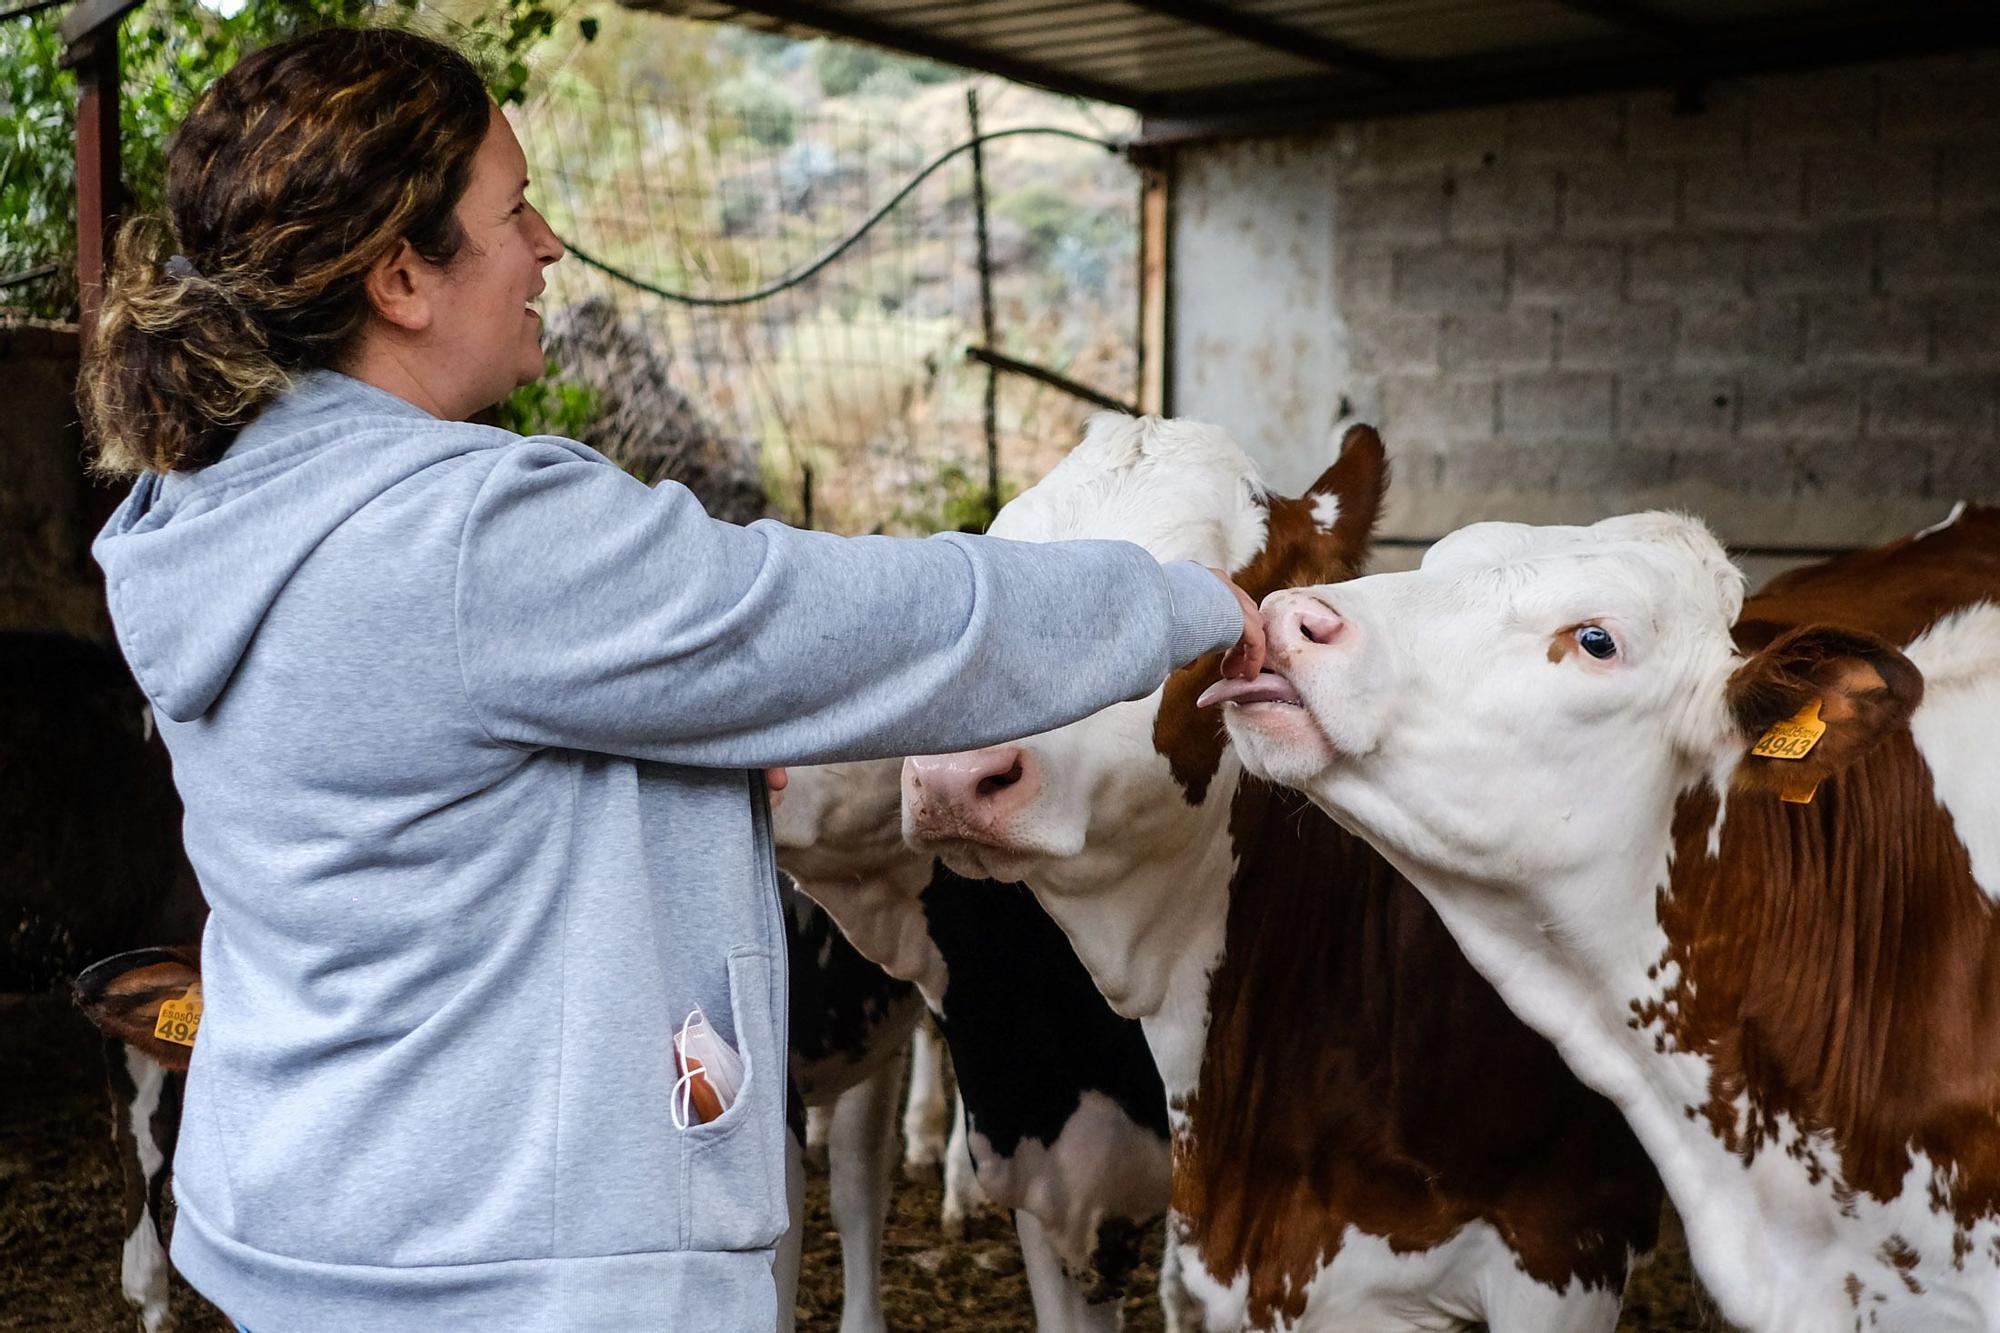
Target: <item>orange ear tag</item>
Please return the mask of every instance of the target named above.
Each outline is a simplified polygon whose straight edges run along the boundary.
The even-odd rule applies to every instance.
[[[1795,804],[1809,804],[1813,800],[1819,784],[1817,780],[1792,782],[1781,788],[1779,794],[1782,801]]]
[[[1781,760],[1801,760],[1811,752],[1827,729],[1827,724],[1820,718],[1821,700],[1815,696],[1791,718],[1773,725],[1751,750],[1752,755]],[[1789,779],[1779,792],[1781,800],[1796,804],[1809,804],[1816,794],[1818,779]]]
[[[1815,696],[1793,717],[1775,724],[1763,735],[1750,752],[1756,756],[1785,760],[1800,760],[1807,756],[1827,730],[1827,724],[1820,719],[1821,700]]]
[[[189,988],[179,999],[163,1001],[154,1031],[155,1038],[189,1047],[194,1046],[203,1011],[202,991],[199,982]]]

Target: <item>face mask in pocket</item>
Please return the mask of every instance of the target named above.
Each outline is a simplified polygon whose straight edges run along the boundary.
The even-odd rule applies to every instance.
[[[678,1073],[671,1095],[671,1113],[677,1129],[686,1130],[690,1125],[713,1122],[733,1104],[745,1077],[740,1054],[715,1032],[699,1006],[690,1012],[673,1039]]]

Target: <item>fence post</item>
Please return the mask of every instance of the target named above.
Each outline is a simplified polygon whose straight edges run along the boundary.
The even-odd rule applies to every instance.
[[[983,347],[997,351],[995,331],[986,193],[978,93],[975,87],[966,93],[972,143],[972,162]],[[1000,486],[997,417],[997,369],[988,362],[984,398],[984,423],[987,457],[987,509],[989,521],[1000,507]]]
[[[124,203],[120,169],[119,99],[120,91],[119,27],[123,19],[141,0],[85,0],[67,14],[60,29],[66,48],[60,62],[75,71],[78,89],[76,154],[77,254],[81,330],[84,343],[90,342],[110,260],[116,221]]]

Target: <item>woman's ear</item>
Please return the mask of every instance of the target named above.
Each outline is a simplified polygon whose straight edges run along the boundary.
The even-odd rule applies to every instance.
[[[406,240],[399,240],[394,248],[371,267],[364,279],[364,286],[374,313],[393,326],[411,333],[421,332],[429,327],[433,316],[430,296],[433,274],[429,266]]]
[[[1825,626],[1808,626],[1786,632],[1735,670],[1727,685],[1727,701],[1745,752],[1735,783],[1742,789],[1776,791],[1791,799],[1806,800],[1818,783],[1858,761],[1889,735],[1905,726],[1924,693],[1922,674],[1901,652],[1876,636]]]

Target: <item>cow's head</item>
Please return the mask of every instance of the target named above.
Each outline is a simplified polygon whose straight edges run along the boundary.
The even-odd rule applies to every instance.
[[[1738,655],[1729,632],[1742,603],[1742,577],[1698,521],[1652,512],[1610,519],[1586,528],[1475,524],[1437,543],[1418,570],[1281,593],[1264,602],[1272,645],[1267,677],[1255,685],[1227,681],[1209,694],[1225,703],[1229,733],[1249,770],[1303,790],[1325,809],[1366,836],[1419,880],[1548,893],[1539,928],[1560,932],[1583,904],[1569,893],[1600,895],[1627,879],[1650,894],[1676,795],[1705,778],[1721,790],[1792,788],[1800,795],[1904,723],[1923,690],[1918,672],[1895,648],[1870,636],[1820,627],[1791,631],[1748,658]],[[1813,704],[1827,730],[1803,759],[1760,758],[1751,753],[1768,731]]]
[[[99,961],[83,970],[74,981],[73,993],[77,1005],[100,1031],[143,1053],[168,1070],[186,1071],[193,1050],[190,1041],[170,1041],[157,1036],[163,1005],[200,993],[199,953],[191,948],[167,947],[135,950]]]
[[[914,856],[900,838],[900,760],[882,759],[791,768],[782,798],[773,801],[773,834],[781,867],[804,884],[838,882],[899,875],[915,865],[918,891],[928,876],[928,861]]]
[[[1131,877],[1135,865],[1182,866],[1226,821],[1233,766],[1215,782],[1226,761],[1220,720],[1193,707],[1202,690],[1219,677],[1220,656],[1211,655],[1187,666],[1150,697],[1111,707],[1070,726],[986,750],[910,759],[903,770],[904,833],[915,848],[936,853],[961,874],[1031,882],[1041,892],[1090,893]],[[1105,415],[1094,418],[1082,443],[1040,483],[1005,507],[992,527],[995,535],[1034,542],[1107,537],[1137,542],[1161,560],[1185,559],[1228,570],[1255,597],[1288,585],[1348,578],[1364,560],[1386,475],[1380,441],[1367,426],[1348,431],[1339,460],[1299,499],[1272,495],[1243,451],[1213,425]]]

